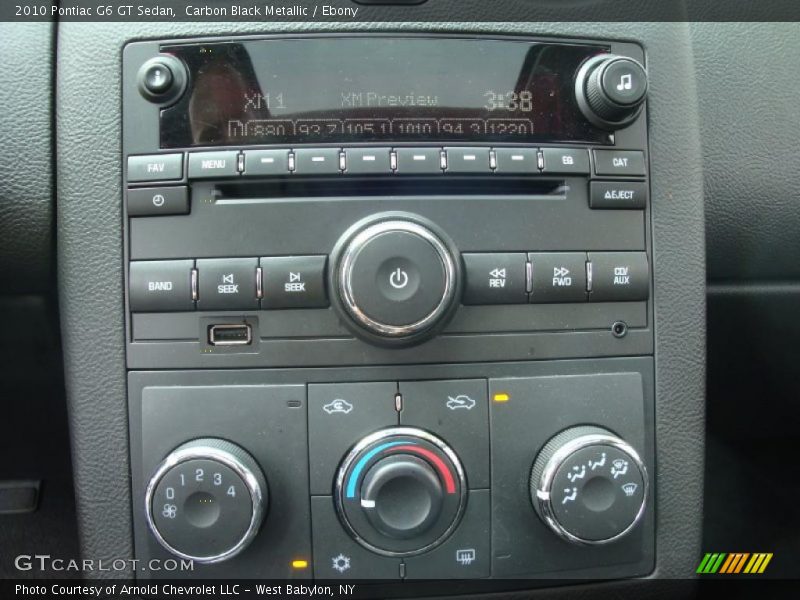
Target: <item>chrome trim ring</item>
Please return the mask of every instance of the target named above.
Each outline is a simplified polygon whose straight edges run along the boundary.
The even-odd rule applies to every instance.
[[[456,265],[452,256],[443,242],[427,228],[411,221],[401,220],[388,220],[371,225],[354,236],[348,243],[340,262],[338,283],[339,291],[343,304],[349,315],[363,327],[382,336],[397,338],[408,337],[431,327],[446,311],[453,299],[455,292]],[[403,232],[417,235],[433,246],[441,261],[445,272],[445,287],[438,305],[428,315],[413,323],[406,325],[392,325],[378,321],[368,316],[357,304],[352,287],[352,272],[356,258],[367,243],[376,237],[391,232]]]
[[[229,451],[207,445],[180,447],[166,457],[148,483],[145,496],[145,512],[148,526],[156,539],[165,549],[181,558],[192,560],[202,564],[210,564],[222,562],[240,553],[252,540],[259,530],[264,514],[263,491],[257,475]],[[171,546],[160,533],[153,519],[152,512],[152,500],[157,486],[168,471],[180,464],[195,459],[203,459],[217,461],[233,470],[244,482],[249,492],[252,506],[252,514],[248,528],[238,542],[225,552],[216,555],[196,556],[184,553]]]
[[[407,557],[422,554],[440,545],[451,535],[460,522],[466,507],[468,492],[465,472],[456,453],[441,439],[427,431],[411,427],[395,427],[375,432],[362,438],[347,454],[338,469],[335,483],[334,496],[335,508],[341,522],[351,537],[362,546],[380,555],[391,557]],[[437,539],[421,548],[409,551],[391,551],[373,545],[362,538],[349,522],[344,510],[344,478],[355,460],[368,446],[391,437],[417,437],[434,445],[445,454],[453,466],[459,481],[461,495],[457,511],[450,525]]]
[[[646,507],[649,490],[649,483],[648,474],[644,464],[639,455],[631,445],[616,436],[601,434],[587,434],[574,439],[561,446],[550,458],[542,471],[536,492],[536,499],[540,515],[549,527],[558,535],[567,541],[582,545],[602,545],[611,543],[625,536],[641,521]],[[605,445],[613,447],[629,455],[641,473],[643,482],[643,496],[642,503],[632,522],[622,531],[614,536],[600,540],[590,540],[576,536],[564,528],[555,516],[551,501],[552,485],[558,470],[571,455],[585,448],[594,445]]]

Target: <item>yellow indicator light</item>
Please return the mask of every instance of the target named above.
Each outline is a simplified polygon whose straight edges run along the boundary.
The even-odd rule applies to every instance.
[[[299,559],[297,560],[293,560],[291,564],[293,569],[304,569],[308,567],[308,560]]]
[[[492,399],[496,402],[506,402],[510,400],[510,398],[509,394],[505,393],[495,393]]]

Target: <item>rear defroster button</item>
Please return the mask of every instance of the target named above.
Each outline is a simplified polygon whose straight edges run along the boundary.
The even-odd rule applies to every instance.
[[[402,213],[390,213],[385,216],[359,223],[343,236],[334,254],[331,288],[337,291],[336,305],[341,308],[356,331],[372,341],[385,340],[416,340],[433,330],[452,309],[458,283],[457,272],[458,266],[451,246],[441,233],[435,233],[432,225],[415,216]]]

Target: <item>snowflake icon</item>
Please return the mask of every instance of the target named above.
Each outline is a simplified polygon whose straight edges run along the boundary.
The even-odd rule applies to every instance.
[[[342,554],[340,554],[332,559],[332,568],[340,573],[344,573],[350,569],[350,557],[346,556]]]

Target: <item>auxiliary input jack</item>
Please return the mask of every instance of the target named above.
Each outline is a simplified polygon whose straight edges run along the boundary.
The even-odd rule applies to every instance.
[[[611,327],[611,331],[613,336],[617,338],[621,338],[625,337],[628,331],[628,327],[626,323],[621,321],[616,321],[618,322],[613,323]]]

